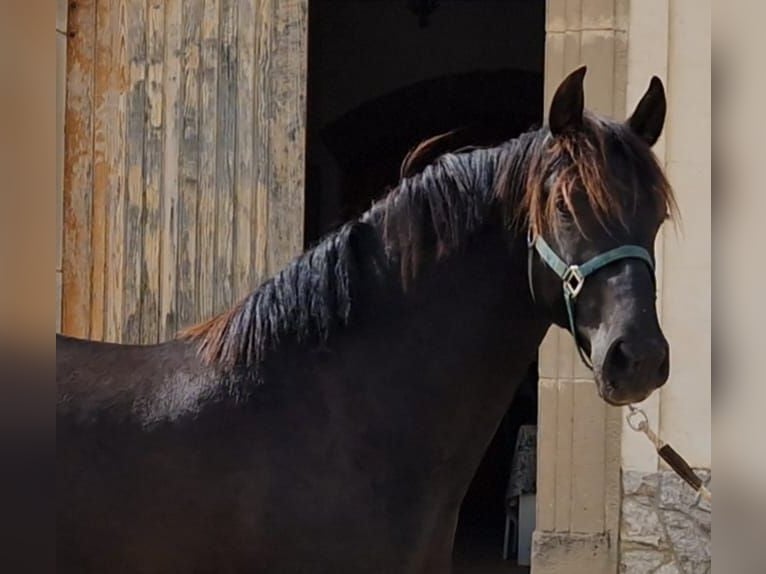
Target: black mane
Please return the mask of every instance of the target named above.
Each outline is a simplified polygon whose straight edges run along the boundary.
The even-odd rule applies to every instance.
[[[392,191],[357,220],[347,223],[300,256],[231,309],[206,322],[186,330],[180,336],[197,342],[200,355],[208,363],[227,368],[242,366],[257,369],[270,353],[290,343],[316,345],[326,341],[339,330],[347,327],[354,313],[374,288],[406,291],[422,269],[458,251],[472,235],[486,225],[502,222],[498,202],[520,204],[532,158],[540,153],[546,134],[542,129],[527,133],[498,147],[445,154],[418,174],[402,180]]]

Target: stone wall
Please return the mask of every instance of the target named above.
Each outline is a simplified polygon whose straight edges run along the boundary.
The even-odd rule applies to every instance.
[[[672,471],[667,470],[654,473],[624,470],[622,478],[623,492],[620,537],[620,572],[627,574],[709,574],[711,570],[711,507],[707,502],[698,498],[695,492]],[[711,471],[698,469],[697,473],[705,481],[709,483]]]

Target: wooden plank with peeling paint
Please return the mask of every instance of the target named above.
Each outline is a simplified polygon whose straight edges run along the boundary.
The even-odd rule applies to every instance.
[[[216,180],[217,132],[218,126],[217,111],[219,63],[219,34],[220,0],[204,0],[204,6],[202,24],[200,110],[200,188],[197,219],[197,231],[198,235],[197,256],[198,280],[196,298],[196,316],[201,319],[211,317],[215,311],[215,284],[214,263],[216,232]]]
[[[88,337],[90,333],[91,265],[91,220],[93,177],[93,122],[94,96],[93,92],[96,18],[96,0],[84,0],[70,6],[68,18],[69,39],[67,43],[67,94],[65,108],[65,153],[63,209],[62,282],[62,331],[67,334],[80,337]]]
[[[182,0],[166,0],[165,70],[164,85],[165,111],[163,158],[163,191],[161,204],[162,222],[162,233],[160,263],[160,301],[159,340],[164,341],[173,337],[178,329],[177,288],[179,273],[177,262],[179,249],[178,238],[179,181],[180,129],[182,125],[180,92],[182,77],[181,63],[183,26],[182,15]]]
[[[163,176],[164,70],[165,42],[165,4],[163,0],[151,0],[147,7],[146,53],[147,73],[145,84],[146,102],[143,157],[144,167],[144,199],[142,233],[143,237],[142,256],[142,271],[140,301],[140,343],[156,343],[159,337],[160,257],[161,229],[161,203]]]
[[[129,79],[129,70],[127,56],[127,0],[109,4],[112,8],[109,14],[110,42],[105,47],[104,57],[109,67],[109,82],[106,94],[108,104],[104,111],[105,153],[108,163],[108,175],[106,183],[108,187],[107,202],[107,255],[105,265],[106,284],[105,289],[105,339],[114,342],[122,342],[124,275],[125,220],[127,184],[126,167],[126,153],[127,91]]]
[[[271,183],[269,190],[269,213],[268,217],[269,255],[267,273],[272,274],[288,263],[303,248],[303,202],[305,135],[305,99],[307,32],[307,0],[285,0],[273,3],[272,60],[269,96],[270,101],[269,131]]]
[[[236,139],[237,95],[237,4],[236,0],[221,0],[220,25],[219,71],[217,100],[216,183],[216,203],[214,273],[215,281],[213,293],[214,297],[213,305],[215,312],[223,311],[233,304],[233,247],[235,218],[234,209],[234,194]]]
[[[239,0],[237,19],[237,56],[236,155],[234,193],[235,217],[233,261],[233,290],[235,299],[239,299],[255,287],[256,278],[254,258],[252,252],[254,238],[255,202],[254,134],[256,129],[254,112],[255,108],[255,67],[256,63],[255,0]]]
[[[179,276],[176,290],[179,328],[191,325],[198,320],[196,307],[198,276],[197,269],[197,221],[198,199],[200,192],[200,90],[201,40],[203,0],[184,0],[182,4],[181,71],[180,97],[181,111],[181,133],[179,147],[179,168],[178,247],[177,272]]]
[[[127,343],[139,343],[141,339],[141,283],[143,279],[144,169],[144,146],[146,94],[146,3],[137,1],[129,1],[127,5],[127,54],[129,65],[129,83],[127,95],[126,138],[127,201],[126,213],[123,318],[122,331],[123,341]]]
[[[172,337],[179,328],[204,319],[230,305],[294,256],[302,248],[307,0],[116,0],[99,2],[86,0],[71,5],[70,31],[73,35],[68,60],[66,122],[62,280],[62,328],[74,335],[131,343],[149,343]]]
[[[106,317],[106,290],[107,250],[109,223],[107,214],[113,167],[110,155],[113,151],[112,139],[114,135],[112,131],[116,124],[113,70],[113,36],[118,33],[119,22],[112,18],[114,11],[109,2],[98,2],[96,16],[94,99],[94,169],[91,235],[91,288],[90,339],[101,340],[105,339]]]
[[[271,97],[271,37],[273,25],[272,9],[274,0],[255,0],[256,29],[255,54],[256,63],[254,97],[254,156],[255,211],[252,249],[258,281],[264,279],[268,271],[269,262],[269,190],[271,186],[271,171],[269,167],[271,160],[271,152],[269,142],[269,120]]]

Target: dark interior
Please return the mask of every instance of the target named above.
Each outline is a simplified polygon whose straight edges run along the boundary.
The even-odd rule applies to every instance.
[[[408,151],[424,139],[455,129],[462,129],[462,145],[492,145],[513,137],[542,121],[545,2],[532,0],[310,0],[309,7],[308,110],[305,236],[307,247],[346,220],[358,216],[398,182],[401,163]],[[501,560],[505,515],[504,502],[515,435],[520,424],[535,424],[537,412],[537,376],[531,377],[507,414],[485,456],[462,506],[455,547],[456,573],[481,572],[514,572],[513,562]]]

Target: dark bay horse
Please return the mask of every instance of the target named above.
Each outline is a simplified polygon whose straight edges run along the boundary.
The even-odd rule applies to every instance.
[[[292,262],[230,310],[162,345],[124,346],[57,337],[58,418],[57,537],[59,572],[416,574],[450,572],[453,540],[460,504],[484,452],[551,323],[570,328],[594,370],[598,391],[605,400],[616,405],[642,400],[667,380],[669,348],[657,322],[651,252],[657,230],[675,206],[670,188],[650,149],[662,130],[666,105],[662,84],[655,78],[629,120],[619,124],[583,110],[583,68],[565,78],[552,100],[547,126],[495,147],[444,155],[417,175],[403,179],[387,197]],[[585,279],[572,270],[573,266],[611,252]],[[576,290],[576,305],[571,328],[566,299]],[[572,265],[562,274],[555,257]]]

